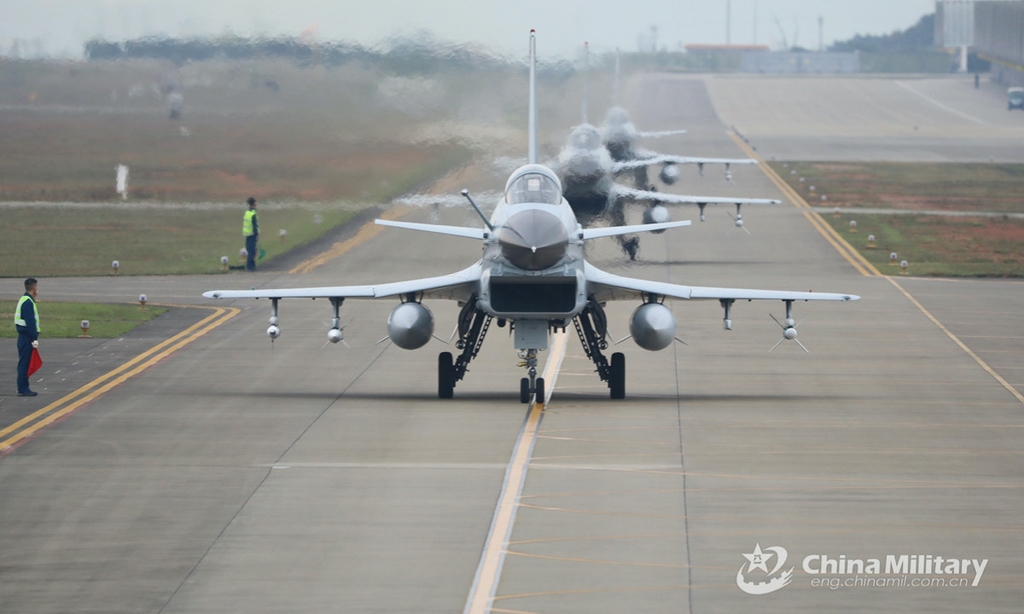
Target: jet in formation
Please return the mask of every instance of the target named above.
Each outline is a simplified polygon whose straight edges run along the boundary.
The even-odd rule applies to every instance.
[[[337,343],[343,340],[339,311],[345,300],[388,298],[400,301],[387,320],[388,336],[397,347],[412,350],[424,347],[433,335],[435,319],[423,300],[440,299],[455,301],[461,308],[458,318],[458,357],[447,351],[438,355],[437,386],[439,398],[452,398],[456,384],[462,380],[471,361],[477,356],[491,323],[512,329],[513,347],[527,373],[520,381],[520,401],[545,403],[545,380],[537,375],[538,353],[548,348],[551,333],[574,328],[600,378],[608,384],[612,399],[625,397],[625,357],[619,351],[606,358],[608,328],[604,307],[608,301],[627,300],[638,304],[629,321],[630,336],[639,347],[652,351],[663,350],[675,341],[676,321],[665,300],[717,300],[723,308],[725,329],[732,329],[731,308],[736,301],[779,300],[786,306],[782,340],[797,340],[792,308],[796,301],[848,301],[860,298],[849,294],[742,289],[689,286],[629,278],[602,271],[585,261],[583,246],[590,239],[647,231],[657,231],[689,225],[687,220],[642,225],[583,228],[563,193],[561,182],[554,170],[537,163],[535,35],[530,31],[529,162],[512,173],[491,216],[487,217],[467,192],[462,192],[482,220],[481,228],[376,220],[377,224],[482,242],[483,258],[463,270],[441,276],[371,285],[249,290],[212,290],[202,296],[217,299],[268,298],[272,304],[269,337],[279,337],[278,302],[287,298],[328,299],[334,312],[327,340]]]
[[[684,195],[658,192],[647,180],[647,168],[654,165],[663,165],[658,177],[667,185],[675,184],[679,177],[678,165],[696,165],[702,176],[705,165],[720,164],[725,166],[727,179],[731,179],[731,165],[756,164],[756,160],[744,158],[716,158],[680,156],[653,152],[639,148],[635,143],[639,138],[667,136],[686,132],[682,130],[643,132],[637,130],[622,107],[616,106],[609,110],[604,125],[599,129],[587,121],[589,52],[585,45],[583,123],[575,128],[553,165],[563,185],[564,195],[581,223],[587,227],[603,220],[615,225],[626,225],[626,207],[635,203],[645,206],[642,218],[644,224],[667,222],[672,218],[666,205],[698,205],[701,221],[705,220],[705,207],[709,204],[731,204],[736,206],[735,226],[744,230],[741,209],[742,204],[779,204],[780,200],[770,199]],[[636,259],[639,249],[639,238],[635,235],[617,235],[620,245],[631,260]],[[632,172],[634,186],[628,186],[617,181],[618,176]],[[618,89],[618,61],[616,57],[616,93]]]
[[[705,164],[725,164],[725,178],[731,180],[731,165],[756,164],[757,160],[742,158],[737,159],[688,157],[662,154],[641,148],[637,143],[641,138],[658,138],[686,133],[687,130],[639,131],[629,118],[627,111],[617,103],[619,97],[620,65],[618,51],[616,51],[614,74],[614,90],[613,99],[615,103],[608,111],[601,129],[601,138],[613,161],[617,163],[616,172],[631,169],[636,173],[635,187],[642,190],[648,190],[652,188],[647,179],[646,167],[659,164],[663,165],[658,177],[667,185],[671,185],[679,179],[679,173],[676,164],[697,164],[699,172],[702,176]],[[586,93],[584,99],[584,124],[587,124]],[[589,65],[589,51],[585,50],[585,63]]]
[[[565,197],[582,224],[588,227],[603,219],[615,225],[626,225],[626,208],[633,203],[644,205],[643,224],[668,222],[672,218],[667,205],[695,205],[699,207],[701,221],[705,221],[705,207],[709,204],[731,204],[736,206],[736,227],[743,227],[741,208],[742,204],[780,204],[778,199],[681,195],[631,187],[616,181],[616,175],[625,170],[643,168],[652,163],[648,160],[623,162],[614,160],[595,126],[584,123],[573,130],[566,145],[559,154],[555,167],[563,187]],[[659,156],[672,159],[672,163],[665,168],[675,168],[675,164],[701,164],[749,162],[741,159],[689,158],[678,156]],[[636,259],[639,248],[639,239],[635,236],[617,235],[621,246],[631,259]],[[668,179],[663,176],[663,181],[673,184],[677,175]]]

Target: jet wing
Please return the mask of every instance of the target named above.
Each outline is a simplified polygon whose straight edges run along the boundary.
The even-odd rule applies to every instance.
[[[721,197],[686,195],[681,195],[650,191],[640,190],[619,184],[614,184],[611,191],[612,197],[644,202],[667,204],[780,204],[781,200],[773,199],[746,198],[734,197]]]
[[[684,134],[688,131],[684,129],[677,130],[655,131],[638,131],[636,135],[640,138],[659,138],[673,135]]]
[[[674,299],[697,300],[765,300],[800,301],[822,300],[833,301],[844,301],[859,300],[859,296],[848,294],[782,291],[730,288],[722,288],[680,285],[625,277],[605,272],[585,262],[584,272],[588,285],[588,291],[598,303],[613,300],[625,300],[642,299],[644,294],[652,294]]]
[[[449,275],[405,281],[385,283],[377,285],[315,287],[286,289],[216,290],[204,292],[203,296],[207,298],[224,299],[251,298],[383,298],[411,294],[422,294],[426,297],[455,300],[467,300],[477,289],[481,276],[481,267],[479,263],[460,271]]]
[[[448,226],[444,225],[394,221],[380,219],[376,219],[375,224],[380,225],[421,231],[473,239],[483,240],[488,232],[484,229],[456,226]]]
[[[623,226],[601,227],[588,228],[582,229],[580,236],[583,240],[587,240],[596,238],[643,232],[651,232],[690,225],[692,223],[688,220],[681,220],[683,221]]]
[[[653,154],[638,158],[633,160],[617,162],[613,165],[612,170],[616,173],[627,170],[659,164],[726,164],[730,165],[741,164],[757,164],[758,160],[746,158],[738,159],[692,157],[661,154]]]

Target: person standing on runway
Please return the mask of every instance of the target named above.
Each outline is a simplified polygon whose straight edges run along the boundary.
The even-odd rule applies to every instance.
[[[259,232],[255,198],[249,197],[247,201],[249,208],[245,213],[243,219],[243,235],[245,236],[247,256],[246,270],[255,272],[256,268],[255,262]]]
[[[38,292],[38,281],[34,278],[29,278],[24,281],[25,293],[19,301],[14,316],[14,320],[18,335],[17,345],[19,356],[17,371],[18,396],[37,396],[37,393],[29,389],[29,377],[28,373],[33,349],[38,347],[39,328],[39,315],[35,300]]]

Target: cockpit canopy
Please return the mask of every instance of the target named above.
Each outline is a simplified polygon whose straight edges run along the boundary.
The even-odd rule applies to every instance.
[[[570,144],[576,148],[586,150],[594,150],[603,147],[600,132],[593,125],[582,125],[573,130],[570,136]]]
[[[547,204],[556,205],[561,203],[562,195],[561,185],[556,175],[547,167],[540,165],[527,165],[517,170],[508,181],[505,192],[505,201],[510,204]]]

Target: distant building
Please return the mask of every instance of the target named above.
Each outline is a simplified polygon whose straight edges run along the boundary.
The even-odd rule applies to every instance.
[[[741,71],[747,73],[788,74],[821,74],[858,73],[861,69],[859,52],[786,52],[754,51],[744,53],[741,58]]]
[[[742,45],[720,44],[689,44],[684,47],[687,54],[693,57],[695,64],[709,70],[716,71],[735,71],[740,69],[743,54],[750,52],[768,52],[770,48],[766,45]]]
[[[753,44],[749,45],[737,44],[686,44],[685,49],[688,53],[701,54],[699,53],[716,54],[720,54],[741,53],[751,51],[768,51],[770,48],[766,45],[761,45]]]
[[[959,72],[967,72],[968,48],[974,45],[974,27],[975,4],[974,0],[939,0],[936,4],[936,15],[934,29],[934,39],[938,47],[954,50],[959,53]]]
[[[991,62],[992,80],[1008,86],[1024,86],[1024,1],[978,1],[973,3],[974,7],[973,22],[974,26],[973,47],[978,56]]]
[[[808,73],[814,74],[853,73],[860,72],[860,61],[858,53],[809,52],[787,51],[771,51],[767,45],[690,44],[685,46],[687,54],[693,56],[697,62],[714,70],[736,70],[747,73],[786,74]]]

